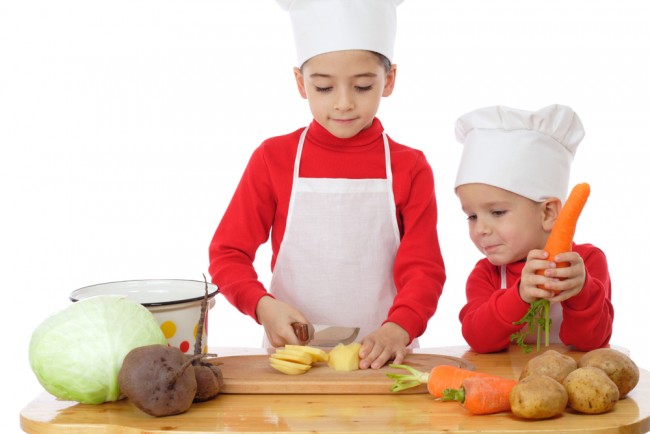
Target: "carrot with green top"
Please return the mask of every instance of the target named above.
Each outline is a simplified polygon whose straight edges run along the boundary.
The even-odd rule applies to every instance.
[[[386,373],[387,377],[391,378],[396,380],[391,389],[392,392],[397,392],[426,383],[428,392],[436,398],[442,397],[443,391],[452,388],[459,388],[464,380],[470,377],[489,377],[493,375],[465,369],[450,365],[438,365],[433,367],[430,372],[422,372],[408,365],[390,364],[388,367],[407,370],[410,374],[404,374]]]
[[[574,186],[566,202],[560,211],[547,241],[544,249],[548,254],[548,259],[553,261],[558,254],[572,251],[572,245],[578,219],[590,194],[590,185],[586,183],[581,183]],[[537,351],[540,351],[541,332],[543,328],[545,335],[545,346],[548,348],[551,322],[550,317],[550,302],[546,299],[542,299],[532,302],[528,311],[515,325],[526,324],[529,327],[511,335],[511,340],[516,342],[525,352],[530,352],[532,348],[523,341],[531,333],[534,326],[537,331]],[[559,268],[567,267],[569,263],[561,262],[555,265]],[[543,275],[545,270],[538,270],[536,274]],[[540,289],[547,289],[540,285]]]
[[[518,382],[512,379],[492,376],[485,377],[470,377],[463,380],[459,389],[449,388],[443,391],[442,396],[442,401],[457,401],[472,414],[481,415],[510,411],[510,405],[509,396],[512,389]]]

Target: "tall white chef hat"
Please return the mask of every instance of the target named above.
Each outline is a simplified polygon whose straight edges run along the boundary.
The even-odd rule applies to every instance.
[[[464,147],[454,188],[464,184],[479,183],[491,185],[507,190],[539,202],[551,197],[558,197],[563,203],[567,195],[571,163],[578,146],[585,134],[582,124],[578,116],[570,107],[556,104],[532,112],[501,106],[493,106],[476,110],[462,116],[456,122],[456,138]]]
[[[297,53],[298,66],[302,65],[307,60],[316,55],[334,51],[359,49],[378,52],[392,61],[394,43],[396,32],[396,6],[404,0],[276,0],[284,9],[289,11],[292,24]]]

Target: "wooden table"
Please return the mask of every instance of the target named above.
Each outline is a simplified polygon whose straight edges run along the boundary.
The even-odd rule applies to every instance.
[[[472,416],[456,403],[435,401],[429,394],[391,395],[281,395],[224,394],[209,402],[194,404],[186,414],[155,419],[139,411],[126,400],[93,406],[57,400],[45,392],[24,408],[20,415],[22,429],[28,433],[71,433],[86,434],[103,433],[126,434],[235,432],[240,433],[318,433],[395,433],[399,432],[420,433],[453,433],[519,432],[534,433],[562,431],[576,433],[642,433],[650,431],[650,372],[641,368],[640,382],[628,397],[618,402],[613,411],[599,415],[583,415],[567,411],[561,416],[551,420],[533,421],[519,420],[509,413],[484,416]],[[419,352],[461,357],[475,365],[476,370],[514,378],[518,377],[527,360],[537,353],[525,354],[515,347],[506,352],[484,355],[470,351],[467,346],[415,350]],[[239,354],[260,354],[264,350],[242,349],[215,349],[221,356]],[[556,350],[578,358],[581,354],[560,346],[551,346]]]

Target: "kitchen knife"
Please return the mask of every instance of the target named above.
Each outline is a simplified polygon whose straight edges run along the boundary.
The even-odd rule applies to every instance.
[[[311,346],[322,347],[333,347],[340,343],[345,344],[352,343],[358,335],[360,328],[356,327],[333,326],[327,325],[309,324],[294,322],[292,326],[297,337],[302,341],[307,343]]]

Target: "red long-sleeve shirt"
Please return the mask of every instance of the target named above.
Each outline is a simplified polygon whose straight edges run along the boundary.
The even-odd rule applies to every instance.
[[[269,294],[255,272],[253,262],[257,248],[271,237],[272,253],[271,268],[273,269],[284,234],[292,184],[292,176],[299,138],[303,128],[292,133],[266,140],[253,153],[230,203],[215,233],[209,248],[209,270],[213,282],[228,301],[241,311],[257,320],[255,311],[259,298]],[[432,170],[422,152],[397,143],[389,138],[389,144],[397,220],[401,238],[394,266],[394,280],[397,290],[393,305],[386,314],[386,321],[395,322],[406,330],[413,339],[423,334],[428,321],[435,312],[446,277],[437,234],[437,211]],[[386,178],[384,147],[381,122],[376,118],[372,125],[352,138],[344,139],[335,137],[315,121],[311,124],[305,140],[300,167],[300,177],[361,179],[368,178]]]
[[[525,315],[531,305],[521,299],[518,291],[521,273],[526,261],[508,264],[506,268],[506,288],[501,290],[501,280],[500,267],[493,265],[485,258],[478,262],[468,278],[466,288],[467,304],[461,309],[459,317],[462,324],[462,333],[468,344],[477,352],[485,353],[503,350],[510,345],[510,335],[521,329],[523,325],[512,325]],[[573,251],[577,252],[583,259],[586,271],[586,280],[580,293],[562,303],[562,321],[559,333],[559,337],[564,344],[573,346],[579,351],[588,351],[608,345],[611,336],[614,312],[611,300],[611,284],[606,257],[601,250],[589,244],[573,245]]]

